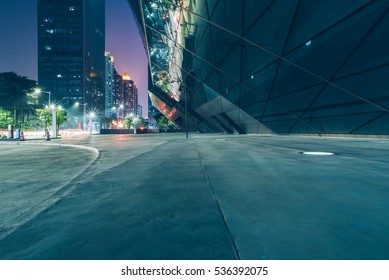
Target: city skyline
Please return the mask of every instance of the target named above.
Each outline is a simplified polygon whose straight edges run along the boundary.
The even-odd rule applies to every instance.
[[[24,76],[36,81],[38,77],[37,32],[37,1],[22,0],[17,2],[10,0],[5,0],[0,11],[0,33],[3,38],[7,38],[0,46],[1,59],[0,72],[15,72],[19,75]],[[128,73],[138,86],[139,90],[139,103],[145,108],[147,108],[147,61],[144,47],[140,38],[138,30],[129,5],[126,0],[113,0],[106,3],[106,34],[105,49],[110,52],[115,58],[115,67],[120,74]]]

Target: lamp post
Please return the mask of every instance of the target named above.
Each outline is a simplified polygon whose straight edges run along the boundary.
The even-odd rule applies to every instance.
[[[135,117],[133,113],[130,113],[129,115],[131,118],[131,123],[133,127],[134,133],[135,135],[136,133],[136,126],[135,128],[136,120],[136,115]]]
[[[82,104],[78,102],[75,103],[76,106],[81,106],[79,105],[83,106],[83,130],[86,130],[86,107],[87,103]]]
[[[51,106],[51,93],[50,91],[46,91],[39,89],[41,88],[36,88],[35,91],[35,93],[39,94],[41,93],[45,93],[49,94],[49,106]]]
[[[95,113],[91,112],[90,114],[89,112],[89,134],[92,134],[92,119],[95,117]]]
[[[180,85],[180,92],[184,94],[185,108],[185,125],[186,135],[186,139],[188,139],[189,126],[188,123],[188,97],[187,90],[186,86],[185,81],[182,81]]]
[[[62,106],[57,106],[57,107],[53,104],[49,106],[44,107],[47,109],[51,109],[52,113],[52,130],[51,137],[56,138],[57,136],[57,109],[60,110],[62,109]]]
[[[51,109],[52,111],[52,137],[56,138],[57,137],[56,124],[56,110],[55,105],[52,105],[51,102],[51,91],[45,91],[39,88],[36,88],[34,92],[38,94],[42,93],[46,93],[49,94],[49,102],[48,106],[46,106],[47,109]]]

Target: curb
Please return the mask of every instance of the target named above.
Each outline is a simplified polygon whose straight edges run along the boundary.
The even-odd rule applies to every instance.
[[[99,151],[98,149],[94,147],[90,147],[81,145],[68,144],[54,143],[44,143],[40,142],[36,143],[32,142],[28,142],[18,141],[19,142],[13,141],[0,141],[0,145],[35,145],[52,146],[67,147],[79,149],[88,150],[94,152],[96,155],[96,159],[99,155]]]

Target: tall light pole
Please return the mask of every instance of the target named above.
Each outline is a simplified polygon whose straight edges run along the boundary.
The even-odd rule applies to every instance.
[[[89,115],[89,134],[92,134],[92,120],[95,116],[95,113],[91,112]]]
[[[76,106],[81,106],[79,105],[83,106],[83,130],[86,130],[86,107],[87,103],[82,104],[78,102],[75,103]]]
[[[34,92],[38,94],[42,93],[46,93],[49,94],[49,102],[48,106],[46,106],[47,109],[51,109],[52,111],[52,134],[51,134],[53,138],[55,138],[57,137],[56,122],[56,109],[54,104],[51,104],[51,91],[45,91],[39,88],[36,88]]]
[[[185,125],[186,135],[186,139],[188,139],[189,126],[188,123],[188,97],[187,90],[186,86],[185,81],[182,81],[180,85],[180,92],[184,94],[184,98],[185,104],[184,102],[185,108]]]
[[[52,131],[51,136],[52,138],[56,138],[57,136],[57,110],[62,110],[62,106],[57,106],[57,107],[53,104],[49,106],[44,107],[47,109],[51,109],[52,115]]]
[[[56,124],[56,109],[55,105],[50,105],[50,107],[52,111],[52,137],[55,138],[57,137]]]
[[[135,128],[136,122],[136,115],[135,117],[133,113],[130,113],[129,115],[131,118],[131,122],[133,129],[135,135],[136,133],[136,126]]]
[[[51,92],[49,91],[44,91],[39,88],[36,88],[34,92],[38,94],[42,93],[46,93],[49,94],[49,108],[51,105]]]

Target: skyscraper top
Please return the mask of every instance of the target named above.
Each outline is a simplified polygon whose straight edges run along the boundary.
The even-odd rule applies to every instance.
[[[131,77],[126,73],[124,73],[122,77],[123,80],[131,80]]]

